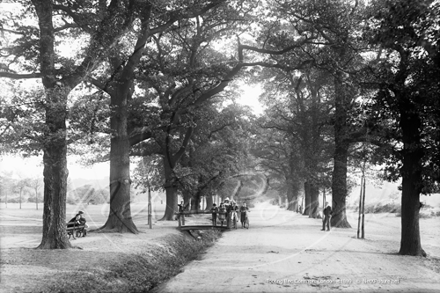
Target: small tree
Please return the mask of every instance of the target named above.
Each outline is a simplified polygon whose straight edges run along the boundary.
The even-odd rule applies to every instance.
[[[26,188],[28,187],[29,183],[30,180],[26,178],[27,179],[22,179],[18,180],[15,184],[15,190],[18,191],[19,195],[19,206],[20,210],[22,208],[23,194]]]
[[[38,211],[39,196],[38,198],[39,192],[39,190],[42,186],[43,185],[42,178],[38,177],[30,180],[29,184],[32,189],[33,187],[33,189],[35,193],[35,198],[36,208]]]

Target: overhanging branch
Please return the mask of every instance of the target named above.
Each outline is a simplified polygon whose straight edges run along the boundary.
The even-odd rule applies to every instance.
[[[19,79],[26,79],[37,78],[41,78],[42,76],[43,75],[39,72],[35,73],[22,74],[18,74],[9,72],[1,72],[0,70],[0,78]]]

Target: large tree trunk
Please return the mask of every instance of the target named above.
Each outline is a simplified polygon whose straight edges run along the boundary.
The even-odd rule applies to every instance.
[[[165,155],[163,159],[164,164],[165,178],[165,185],[164,185],[166,193],[166,206],[163,218],[160,220],[174,220],[174,213],[177,212],[178,205],[177,186],[173,174],[173,167]],[[191,200],[192,205],[193,200]]]
[[[206,205],[205,210],[209,210],[211,209],[214,202],[213,200],[213,196],[211,195],[207,195],[206,198]]]
[[[58,88],[46,90],[47,99],[46,118],[46,125],[48,125],[48,129],[45,135],[44,153],[43,158],[44,168],[43,172],[44,178],[44,201],[43,224],[43,233],[42,240],[38,248],[43,249],[63,249],[72,247],[66,233],[66,206],[67,184],[68,171],[67,166],[66,116],[67,114],[66,108],[67,94],[62,89]]]
[[[287,210],[292,211],[297,211],[298,209],[298,200],[299,190],[298,186],[294,186],[294,183],[292,182],[288,182],[287,187],[287,196],[286,196],[288,201],[287,206]]]
[[[113,134],[111,138],[110,159],[110,209],[108,219],[104,226],[98,230],[106,232],[109,231],[123,233],[129,232],[137,234],[138,230],[133,222],[131,214],[131,207],[130,188],[131,184],[130,173],[130,161],[129,157],[130,149],[130,144],[127,129],[127,125],[128,115],[127,111],[128,95],[128,83],[125,87],[119,88],[111,97],[111,102],[113,109],[110,120],[111,127]]]
[[[199,193],[197,193],[194,197],[191,202],[191,210],[194,211],[199,211],[201,203],[201,197]]]
[[[131,187],[129,152],[130,146],[126,137],[122,139],[118,137],[114,137],[111,139],[110,164],[110,209],[108,218],[104,226],[100,228],[100,231],[107,232],[109,231],[123,233],[129,232],[137,234],[138,230],[132,219],[131,212],[131,208],[130,185]]]
[[[337,145],[335,150],[334,163],[334,167],[332,177],[332,200],[333,214],[331,220],[331,225],[335,227],[344,228],[351,228],[351,227],[347,220],[346,213],[347,180],[347,170],[348,148],[348,143],[343,145]]]
[[[164,216],[161,220],[174,220],[174,213],[177,212],[178,204],[177,189],[177,184],[174,172],[174,168],[184,154],[189,142],[193,131],[193,127],[189,127],[186,132],[185,137],[179,150],[173,155],[171,152],[172,150],[169,131],[171,129],[168,129],[164,143],[162,147],[164,153],[163,158],[165,181],[164,187],[166,191],[166,206]]]
[[[160,220],[165,220],[169,221],[175,219],[174,213],[178,211],[177,209],[178,205],[177,192],[177,187],[173,185],[168,185],[165,187],[166,197],[166,206],[163,218]],[[193,201],[194,200],[191,200],[191,205]]]
[[[239,183],[238,187],[232,195],[231,194],[230,200],[233,200],[237,202],[241,199],[239,199],[240,192],[243,186],[243,182],[240,180],[239,179]]]
[[[186,206],[188,206],[192,200],[191,195],[189,192],[183,191],[182,194],[185,207]]]
[[[423,152],[420,146],[420,129],[421,123],[419,117],[408,111],[412,111],[412,106],[410,102],[404,103],[408,100],[402,98],[400,110],[401,114],[400,121],[400,125],[402,129],[404,148],[403,147],[402,185],[401,226],[401,244],[399,254],[405,255],[422,256],[427,256],[423,250],[421,244],[419,221],[419,211],[421,207],[420,198],[420,194],[422,186],[421,160],[423,156]]]
[[[347,112],[351,106],[350,105],[351,99],[349,95],[350,91],[349,88],[344,88],[343,78],[343,74],[338,72],[334,82],[335,86],[335,94],[334,137],[335,141],[334,162],[332,178],[332,184],[333,214],[331,220],[331,225],[335,227],[344,228],[351,228],[346,216],[347,177],[347,167],[349,143],[349,130],[347,124]],[[340,55],[343,56],[342,52]]]
[[[421,206],[419,199],[419,194],[418,187],[414,183],[414,179],[410,177],[418,176],[414,174],[413,176],[403,176],[402,183],[401,217],[401,241],[399,253],[403,255],[426,256],[426,255],[422,248],[421,243],[419,223],[419,210]]]
[[[45,185],[44,190],[43,231],[42,240],[38,248],[43,249],[63,249],[71,247],[66,231],[66,203],[67,181],[68,174],[67,165],[67,152],[66,129],[67,107],[67,97],[71,89],[60,84],[56,79],[54,71],[54,60],[55,56],[54,45],[55,39],[52,18],[53,10],[52,1],[37,1],[32,1],[38,16],[40,32],[39,53],[40,70],[43,76],[42,81],[45,89],[46,111],[43,149],[44,153],[43,158],[44,168],[43,172]]]
[[[318,217],[319,199],[319,189],[317,185],[313,183],[311,183],[309,187],[310,199],[310,204],[309,217],[312,218],[316,218]]]
[[[292,211],[297,211],[298,209],[298,195],[295,196],[293,193],[289,193],[287,197],[288,201],[287,206],[287,210]]]
[[[305,197],[304,204],[303,215],[307,215],[307,217],[310,213],[311,204],[311,200],[310,185],[308,181],[304,182],[304,199]]]

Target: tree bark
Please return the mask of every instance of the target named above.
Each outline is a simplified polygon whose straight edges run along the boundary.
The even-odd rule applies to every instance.
[[[420,194],[422,187],[422,165],[421,160],[423,156],[420,137],[421,122],[418,114],[413,112],[412,104],[405,98],[401,97],[400,108],[400,126],[402,130],[403,145],[402,173],[401,226],[401,243],[399,253],[403,255],[426,256],[426,254],[422,248],[421,243],[419,221],[419,211],[421,207],[420,198]]]
[[[182,193],[184,204],[185,206],[189,205],[192,200],[191,199],[191,194],[189,192],[183,191]]]
[[[201,197],[199,193],[197,193],[194,197],[191,202],[191,210],[194,211],[199,211],[200,209],[201,201]]]
[[[68,175],[67,164],[67,140],[66,129],[67,107],[67,96],[71,89],[60,84],[58,84],[54,73],[54,60],[55,56],[54,45],[55,39],[52,19],[53,11],[52,1],[38,1],[34,0],[33,4],[37,13],[40,31],[39,52],[40,69],[43,76],[42,81],[45,90],[46,110],[45,125],[46,125],[43,144],[44,182],[44,192],[43,231],[42,240],[38,248],[43,249],[63,249],[72,247],[68,239],[66,229],[66,210],[67,180]]]
[[[49,126],[45,135],[44,151],[43,158],[44,168],[43,172],[44,178],[44,198],[43,221],[43,229],[42,240],[40,244],[37,248],[42,249],[64,249],[72,247],[66,232],[66,204],[68,171],[67,166],[66,116],[67,113],[66,108],[67,95],[58,87],[54,89],[46,89],[46,100],[48,101],[46,111],[46,125]]]
[[[234,201],[238,202],[241,190],[243,186],[243,184],[242,180],[239,180],[239,185],[238,187],[232,195],[230,196],[230,200],[234,200]]]
[[[205,210],[209,210],[211,209],[214,202],[213,200],[213,196],[211,195],[207,195],[206,198],[206,205]]]
[[[178,204],[177,190],[177,186],[174,177],[173,171],[173,167],[169,161],[168,156],[164,156],[163,159],[164,164],[165,180],[165,184],[164,186],[166,194],[166,206],[163,218],[160,220],[174,220],[174,213],[177,212]],[[192,198],[191,203],[192,206],[193,199]]]
[[[308,216],[310,214],[311,202],[310,185],[308,181],[304,182],[304,196],[305,200],[304,205],[303,215],[307,215]]]
[[[331,225],[335,227],[344,228],[351,228],[346,216],[347,177],[347,164],[348,160],[349,138],[350,133],[347,124],[347,117],[351,99],[349,95],[349,89],[345,88],[343,82],[343,75],[341,72],[337,72],[334,83],[335,89],[335,102],[334,135],[335,144],[334,159],[334,163],[332,177],[332,198],[333,214],[331,220]],[[340,53],[341,57],[344,54]]]
[[[131,203],[130,190],[131,183],[130,174],[130,164],[129,155],[130,146],[127,135],[115,136],[111,137],[110,164],[110,209],[108,218],[105,224],[99,230],[103,232],[113,232],[126,233],[128,232],[137,234],[138,230],[132,219],[130,203]]]
[[[130,174],[130,161],[129,156],[131,144],[130,144],[127,126],[128,118],[128,113],[127,108],[130,95],[130,83],[127,82],[120,85],[117,89],[111,96],[112,111],[110,119],[110,125],[113,132],[111,137],[110,158],[110,209],[108,218],[104,226],[98,230],[105,232],[109,231],[123,233],[129,232],[137,234],[138,230],[133,222],[131,214],[131,208],[130,187],[131,183]]]
[[[311,183],[309,187],[310,199],[310,203],[309,218],[316,218],[318,217],[319,199],[319,189],[317,185],[313,183]]]
[[[299,190],[298,186],[294,186],[294,183],[292,182],[288,182],[287,187],[287,199],[288,201],[287,206],[287,210],[291,211],[295,211],[294,212],[298,210],[298,202]]]
[[[347,220],[346,213],[347,180],[347,171],[348,149],[348,144],[338,144],[335,149],[334,162],[334,167],[332,177],[332,200],[333,214],[331,220],[331,224],[333,227],[346,228],[351,228],[351,227]]]

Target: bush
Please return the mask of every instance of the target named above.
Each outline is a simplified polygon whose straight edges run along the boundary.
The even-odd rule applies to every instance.
[[[20,201],[19,197],[8,197],[8,198],[7,202],[10,203],[19,203]],[[23,200],[22,201],[23,203]]]
[[[428,212],[420,212],[419,214],[419,218],[421,219],[425,219],[430,218],[433,216]]]
[[[68,196],[66,200],[66,203],[72,205],[74,205],[78,203],[77,199],[72,196]]]
[[[28,198],[28,202],[33,203],[37,202],[36,201],[34,195],[32,198],[32,196]],[[43,198],[39,196],[38,199],[38,201],[39,203],[43,202]]]

